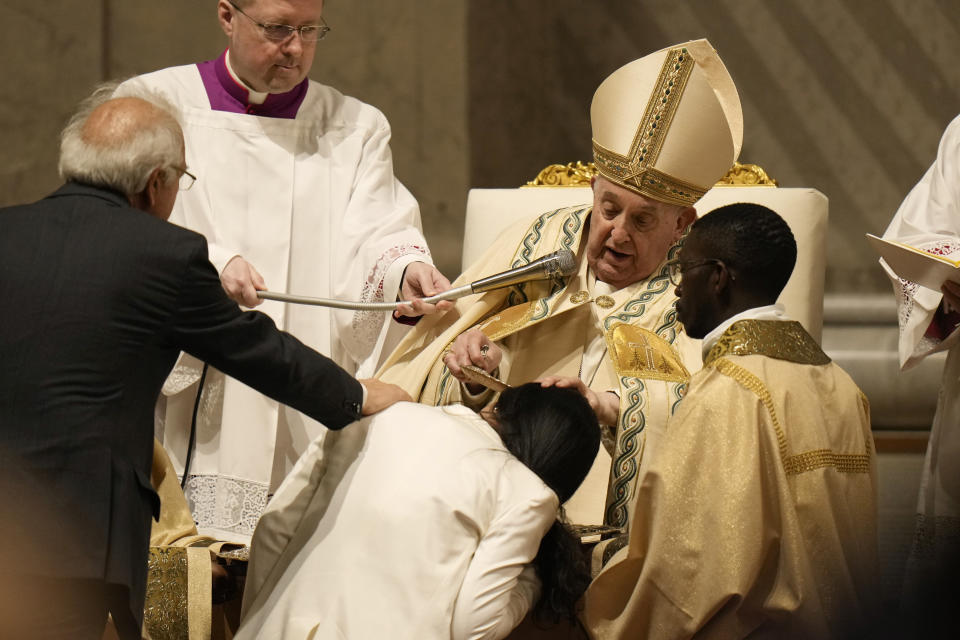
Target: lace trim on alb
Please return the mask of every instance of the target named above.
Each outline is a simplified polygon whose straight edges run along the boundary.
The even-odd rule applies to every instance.
[[[215,529],[233,532],[245,536],[252,536],[258,520],[266,506],[268,497],[268,485],[245,480],[221,476],[190,474],[184,492],[190,509],[199,529]]]
[[[429,261],[430,253],[427,247],[416,244],[403,244],[392,247],[383,253],[377,261],[364,283],[361,294],[361,302],[384,302],[384,278],[391,265],[400,257],[411,254],[422,255]],[[360,344],[374,344],[387,314],[380,311],[358,311],[353,316],[352,327]]]
[[[901,336],[913,311],[914,305],[914,295],[919,287],[918,284],[899,277],[899,288],[897,292],[898,300],[898,315],[899,331]]]

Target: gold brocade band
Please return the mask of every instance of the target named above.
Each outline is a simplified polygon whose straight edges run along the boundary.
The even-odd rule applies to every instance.
[[[188,609],[189,596],[188,591],[188,579],[189,573],[187,547],[151,547],[149,554],[149,568],[144,615],[144,624],[151,638],[159,640],[171,638],[189,638],[190,631]]]
[[[838,454],[828,450],[814,450],[791,456],[784,461],[787,475],[794,475],[824,467],[834,467],[839,473],[870,473],[870,454]]]
[[[800,364],[823,365],[832,362],[799,322],[772,320],[743,320],[735,323],[723,334],[704,359],[704,365],[708,365],[716,359],[729,355],[743,356],[750,355],[759,355]]]
[[[631,190],[665,203],[685,206],[695,204],[709,189],[697,186],[672,177],[651,167],[643,167],[634,171],[618,170],[622,165],[614,153],[594,143],[594,157],[600,174],[612,182]]]
[[[150,548],[148,580],[144,614],[144,625],[152,640],[206,640],[210,638],[212,625],[211,596],[212,591],[211,554],[207,547],[162,546]]]

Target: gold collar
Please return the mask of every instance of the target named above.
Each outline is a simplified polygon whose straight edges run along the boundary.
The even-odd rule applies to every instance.
[[[743,320],[735,323],[726,330],[709,352],[704,360],[704,366],[708,366],[717,359],[728,356],[762,355],[768,357],[793,362],[799,364],[820,365],[829,364],[831,360],[798,321],[761,320]]]

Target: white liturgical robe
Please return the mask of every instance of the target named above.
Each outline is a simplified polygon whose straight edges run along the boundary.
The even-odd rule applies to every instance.
[[[233,256],[242,256],[260,272],[270,290],[320,297],[371,301],[395,298],[405,266],[414,261],[431,262],[421,231],[417,202],[394,176],[389,142],[391,129],[383,115],[374,108],[311,80],[300,86],[302,102],[289,117],[267,117],[214,109],[216,81],[229,85],[222,56],[218,61],[167,69],[137,77],[123,85],[159,93],[179,108],[185,136],[187,165],[198,178],[192,189],[180,192],[171,221],[202,233],[208,238],[211,260],[220,271]],[[249,537],[267,501],[269,488],[276,487],[311,441],[325,431],[320,424],[269,399],[219,372],[209,371],[200,408],[195,450],[185,491],[202,533],[242,541]],[[389,313],[340,311],[268,301],[258,307],[284,329],[352,372],[372,374],[381,350],[400,338],[407,328],[389,319]],[[168,398],[161,439],[180,473],[187,453],[189,428],[201,363],[184,356],[163,389]]]
[[[254,534],[241,623],[236,639],[381,638],[420,640],[502,638],[519,623],[538,595],[539,583],[530,564],[558,511],[558,499],[540,478],[508,452],[496,432],[478,415],[460,405],[437,407],[402,402],[373,417],[366,418],[311,445],[272,500]]]
[[[926,585],[960,547],[960,443],[960,347],[959,314],[945,314],[941,305],[942,293],[899,278],[884,264],[898,298],[900,330],[899,352],[901,368],[906,370],[933,353],[948,351],[919,492],[915,538],[905,577],[906,595],[910,598]],[[951,122],[942,137],[936,160],[902,203],[883,236],[955,260],[960,259],[960,116]]]

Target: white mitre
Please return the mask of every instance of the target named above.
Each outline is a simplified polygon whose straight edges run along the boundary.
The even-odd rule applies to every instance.
[[[655,200],[678,205],[692,205],[732,167],[739,154],[742,143],[743,121],[739,97],[733,81],[716,52],[707,40],[701,39],[666,48],[624,65],[606,78],[596,91],[591,105],[594,157],[598,172],[613,182]]]

